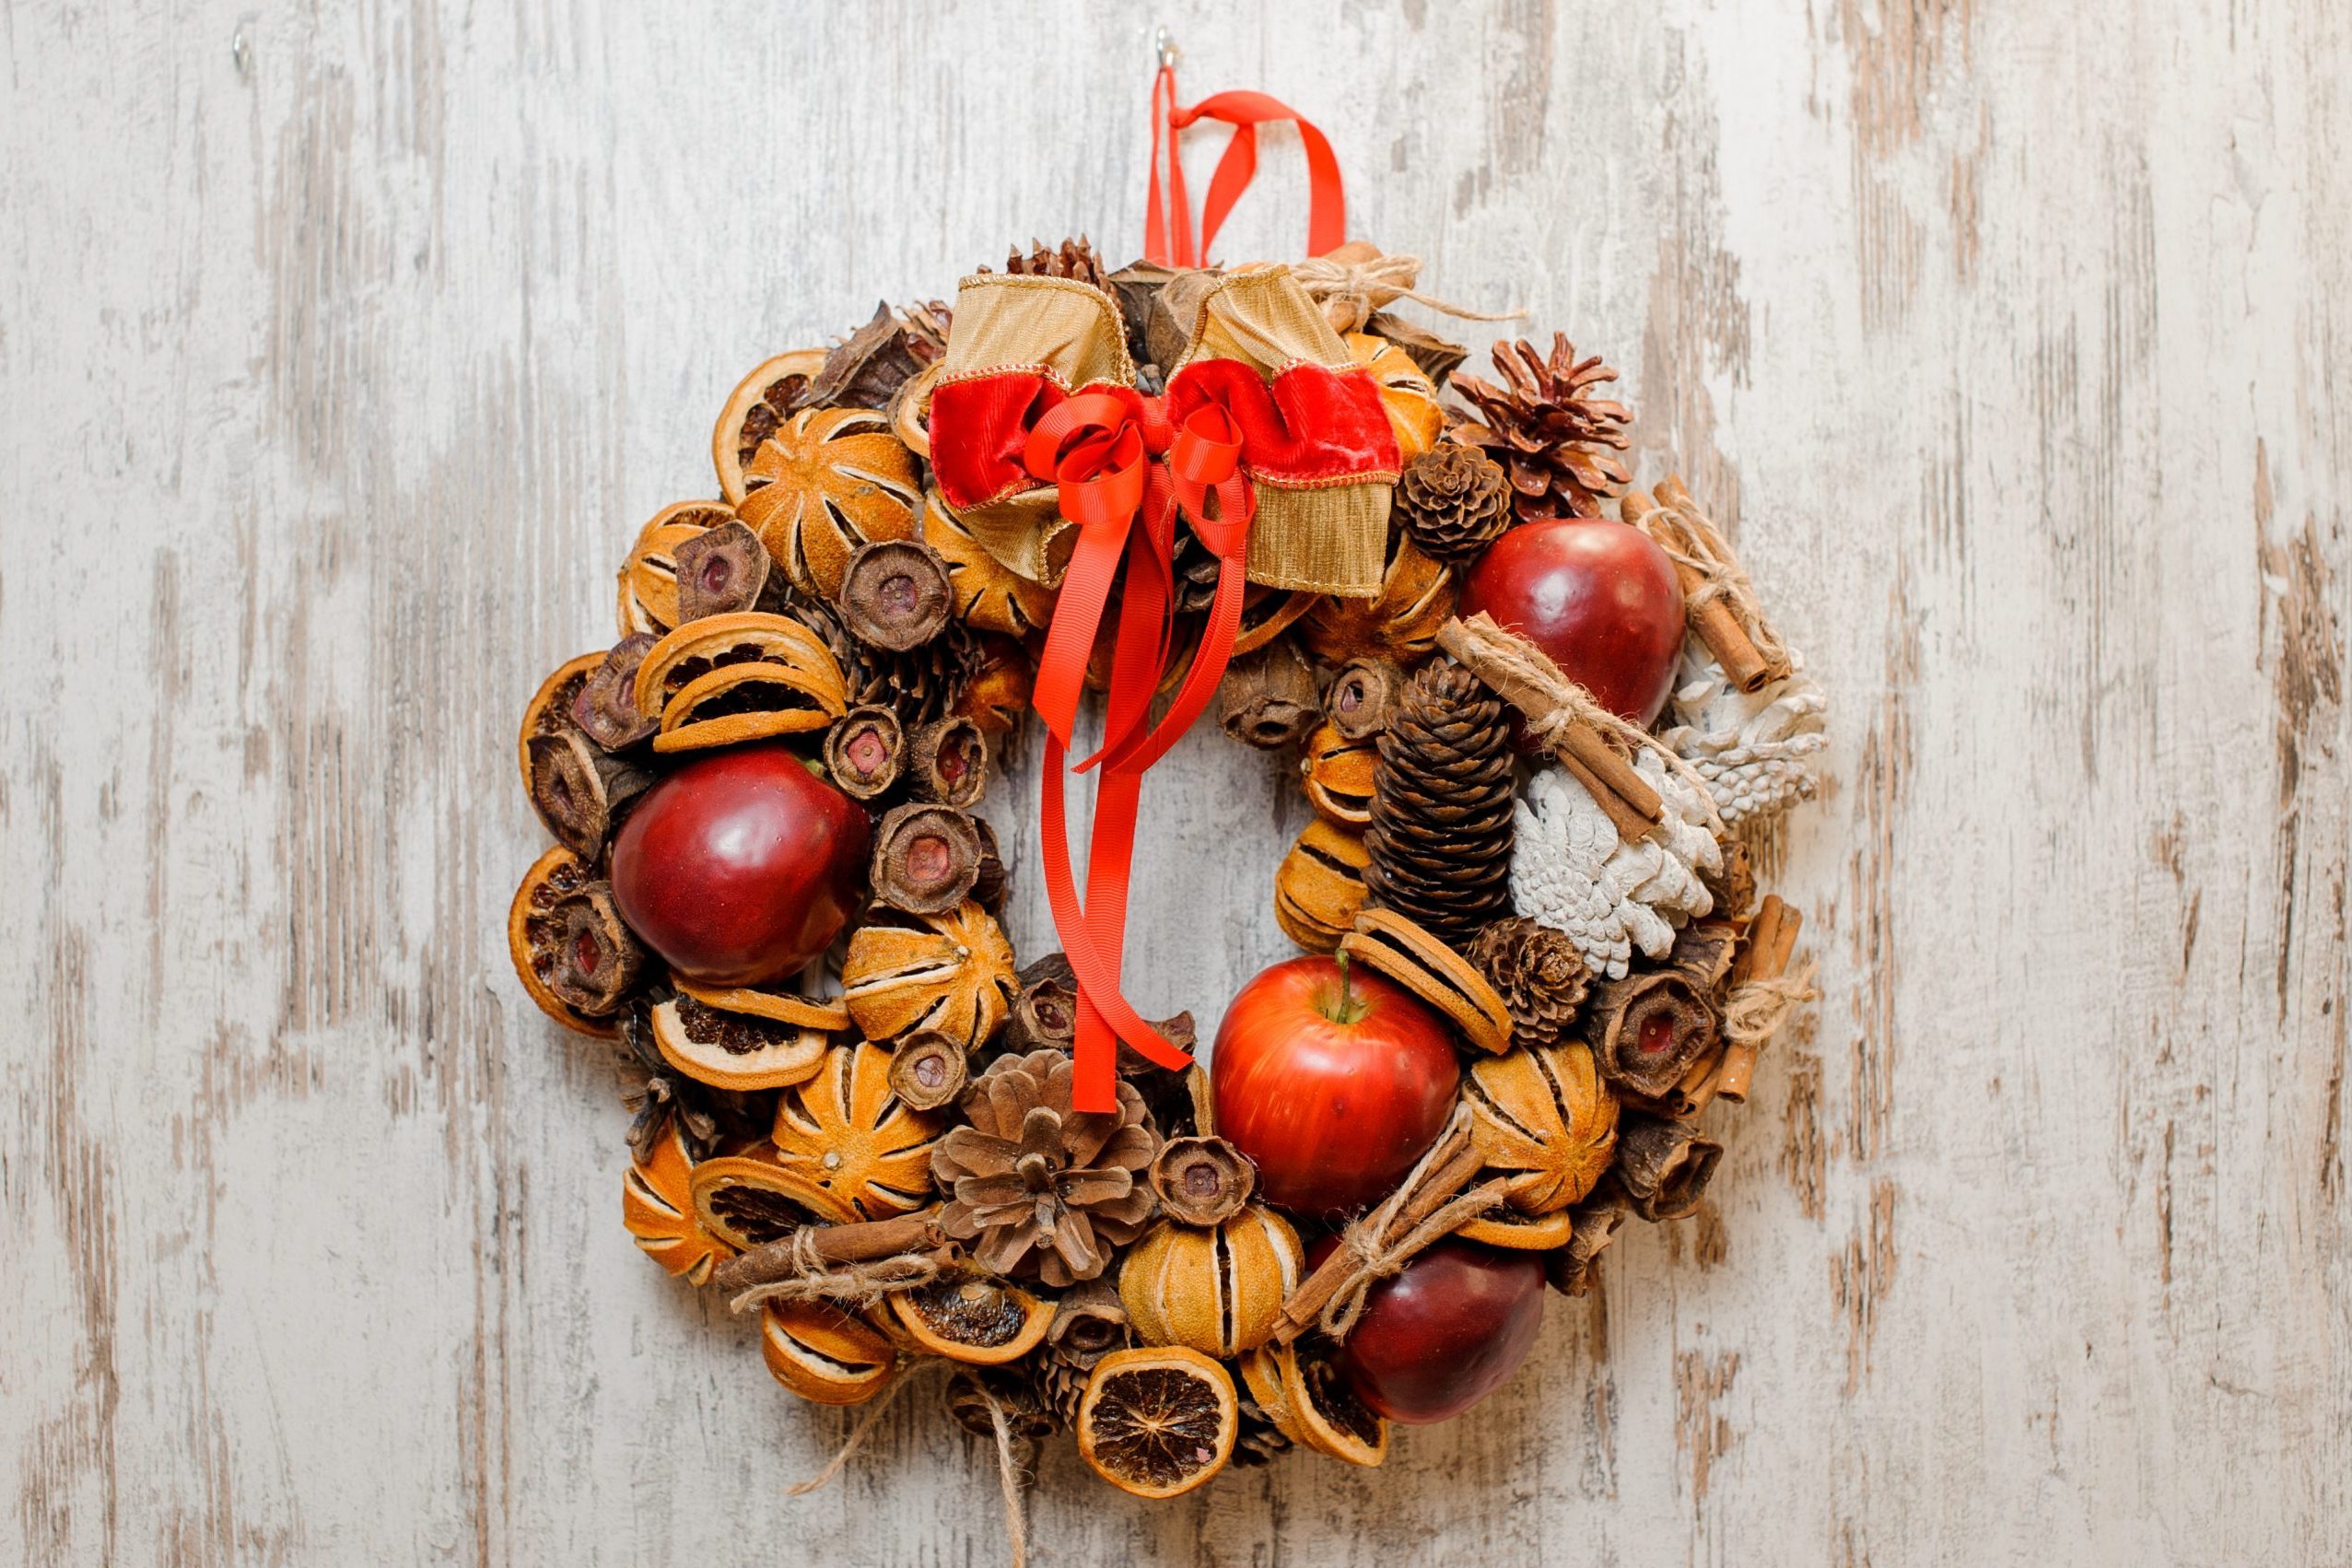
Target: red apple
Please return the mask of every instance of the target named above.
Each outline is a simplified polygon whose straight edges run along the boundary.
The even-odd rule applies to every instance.
[[[1667,699],[1684,638],[1685,608],[1673,564],[1662,549],[1636,528],[1606,519],[1566,519],[1534,521],[1509,530],[1477,561],[1457,604],[1464,619],[1482,610],[1503,626],[1529,638],[1605,707],[1640,726],[1652,723]]]
[[[781,744],[726,749],[684,766],[645,792],[614,841],[612,859],[613,893],[622,918],[674,971],[690,980],[715,986],[757,986],[793,973],[826,950],[856,907],[869,848],[866,812]]]
[[[1336,1214],[1366,1207],[1390,1193],[1443,1131],[1459,1086],[1459,1066],[1444,1017],[1399,986],[1360,965],[1344,969],[1331,956],[1309,955],[1275,965],[1250,980],[1229,1004],[1215,1042],[1211,1067],[1217,1130],[1258,1164],[1262,1195],[1274,1205],[1313,1214]]]
[[[1534,1346],[1541,1322],[1545,1277],[1541,1253],[1503,1249],[1448,1237],[1418,1254],[1399,1273],[1375,1285],[1341,1351],[1339,1365],[1365,1406],[1395,1422],[1419,1424],[1450,1420],[1494,1391],[1519,1367]]]

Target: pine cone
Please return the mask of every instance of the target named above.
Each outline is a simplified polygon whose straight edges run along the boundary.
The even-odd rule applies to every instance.
[[[1573,1024],[1589,990],[1590,977],[1580,950],[1565,934],[1521,916],[1497,920],[1480,931],[1466,954],[1503,997],[1512,1017],[1512,1046],[1531,1047],[1556,1045]]]
[[[1174,609],[1180,614],[1206,614],[1213,601],[1219,575],[1218,559],[1189,527],[1179,528],[1172,556],[1174,582]]]
[[[1065,239],[1059,247],[1048,247],[1035,239],[1026,256],[1016,247],[1011,251],[1005,268],[1009,275],[1060,277],[1083,282],[1111,295],[1107,273],[1087,238],[1081,236],[1075,239]]]
[[[1233,1464],[1244,1467],[1260,1466],[1270,1462],[1291,1449],[1293,1445],[1256,1402],[1245,1394],[1238,1400],[1239,1426],[1231,1458]]]
[[[1474,448],[1443,440],[1411,462],[1395,488],[1395,509],[1403,526],[1426,555],[1443,560],[1460,563],[1476,556],[1503,532],[1512,521],[1509,481],[1502,467]]]
[[[1509,911],[1509,877],[1513,846],[1513,759],[1503,704],[1473,674],[1448,657],[1424,664],[1406,686],[1387,731],[1379,736],[1371,825],[1364,839],[1371,859],[1363,878],[1372,902],[1394,909],[1457,948],[1464,947],[1482,925]]]
[[[1010,1437],[1015,1444],[1041,1441],[1068,1424],[1043,1399],[1041,1387],[1018,1366],[975,1365],[959,1368],[947,1385],[943,1398],[950,1415],[964,1430],[993,1442],[996,1414],[1002,1413]]]
[[[1598,517],[1600,498],[1621,495],[1630,483],[1630,472],[1614,454],[1631,446],[1622,427],[1631,415],[1621,404],[1587,396],[1588,389],[1615,380],[1617,373],[1597,356],[1579,361],[1566,334],[1557,333],[1548,359],[1526,340],[1494,345],[1491,355],[1507,387],[1457,372],[1451,383],[1472,402],[1484,423],[1460,427],[1455,439],[1486,450],[1507,470],[1515,509],[1521,521],[1555,517]]]
[[[1072,1105],[1073,1065],[1070,1054],[1049,1048],[997,1059],[965,1095],[961,1106],[971,1125],[953,1129],[933,1152],[931,1168],[942,1188],[954,1194],[939,1213],[942,1229],[951,1237],[971,1243],[974,1260],[994,1274],[1035,1276],[1056,1289],[1101,1275],[1114,1250],[1138,1236],[1155,1211],[1155,1198],[1143,1178],[1160,1143],[1140,1094],[1123,1081],[1117,1084],[1118,1113],[1075,1113]]]
[[[759,607],[790,616],[820,634],[841,668],[850,707],[871,704],[888,707],[908,731],[951,712],[979,663],[984,650],[965,624],[952,619],[942,633],[912,649],[897,652],[865,643],[851,633],[837,611],[823,602],[786,588],[778,593],[774,579]]]

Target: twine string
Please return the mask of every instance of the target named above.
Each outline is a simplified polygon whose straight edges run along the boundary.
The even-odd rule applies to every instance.
[[[1524,309],[1497,313],[1480,312],[1422,292],[1415,287],[1422,263],[1420,257],[1405,254],[1386,254],[1357,262],[1342,262],[1327,255],[1288,263],[1292,275],[1318,304],[1340,308],[1332,316],[1333,326],[1342,332],[1359,331],[1371,314],[1401,298],[1439,312],[1464,320],[1492,322],[1519,319],[1526,315]]]

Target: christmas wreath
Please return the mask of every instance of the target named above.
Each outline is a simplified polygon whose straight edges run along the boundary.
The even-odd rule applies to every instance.
[[[1562,337],[1494,346],[1495,380],[1460,371],[1466,351],[1392,313],[1416,293],[1417,263],[1347,243],[1328,146],[1302,123],[1316,192],[1307,263],[1211,267],[1201,259],[1280,104],[1238,93],[1180,111],[1164,72],[1164,130],[1204,117],[1238,125],[1196,242],[1172,152],[1144,262],[1107,272],[1083,240],[1029,250],[963,280],[954,302],[883,309],[838,345],[770,358],[725,400],[712,440],[720,498],[668,506],[640,530],[618,575],[618,641],[550,674],[525,710],[519,763],[554,846],[529,869],[509,922],[521,986],[559,1024],[615,1043],[632,1118],[622,1216],[639,1246],[672,1273],[755,1312],[776,1380],[821,1405],[872,1402],[930,1358],[951,1365],[946,1408],[1014,1465],[1024,1445],[1062,1433],[1117,1487],[1161,1498],[1293,1447],[1377,1466],[1395,1423],[1450,1419],[1495,1388],[1531,1348],[1546,1286],[1581,1295],[1621,1222],[1690,1216],[1721,1156],[1703,1113],[1744,1097],[1757,1055],[1807,989],[1791,965],[1798,912],[1754,889],[1746,836],[1811,791],[1824,706],[1703,507],[1678,480],[1632,489],[1614,371]],[[1128,866],[1144,773],[1209,710],[1240,742],[1292,759],[1316,816],[1269,879],[1274,920],[1303,949],[1231,998],[1204,1072],[1188,1017],[1144,1021],[1119,990]],[[1044,729],[1042,871],[1062,949],[1023,965],[998,923],[1012,868],[979,802],[1032,710]],[[1082,897],[1063,799],[1069,774],[1098,773]],[[1071,760],[1088,690],[1103,692],[1101,735]]]

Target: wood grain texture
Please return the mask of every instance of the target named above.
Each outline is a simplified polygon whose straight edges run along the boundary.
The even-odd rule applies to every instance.
[[[1315,114],[1352,171],[1352,229],[1428,258],[1430,282],[1473,307],[1524,306],[1624,368],[1646,476],[1677,463],[1713,499],[1835,700],[1835,787],[1769,857],[1824,964],[1819,1024],[1766,1056],[1707,1213],[1620,1243],[1603,1295],[1552,1307],[1537,1363],[1473,1421],[1408,1434],[1377,1476],[1299,1459],[1166,1506],[1129,1503],[1057,1457],[1033,1492],[1041,1561],[1303,1564],[2344,1562],[2352,1549],[2352,1201],[2346,1192],[2346,492],[2352,459],[2347,11],[2325,0],[1667,0],[1656,6],[1392,4],[746,6],[20,1],[0,10],[0,182],[9,228],[0,263],[0,991],[19,1020],[3,1071],[0,1556],[36,1562],[730,1562],[774,1553],[849,1564],[995,1562],[1003,1539],[988,1457],[912,1398],[829,1492],[785,1500],[845,1430],[767,1382],[749,1328],[649,1269],[617,1224],[621,1122],[602,1056],[546,1026],[512,986],[499,933],[507,895],[541,841],[509,761],[517,708],[540,673],[609,636],[610,571],[640,519],[708,488],[708,422],[741,371],[1000,256],[1005,240],[1086,228],[1118,252],[1140,234],[1149,31],[1163,17],[1189,49],[1187,90],[1262,86]],[[1271,866],[1305,809],[1270,765],[1203,733],[1155,776],[1135,942],[1140,1007],[1203,1014],[1284,946],[1267,911]],[[1234,256],[1294,246],[1300,203],[1253,193],[1226,240]],[[1013,855],[1034,861],[1027,779],[993,807]],[[1032,875],[1012,924],[1030,952],[1048,930]],[[1293,146],[1271,135],[1269,183],[1295,191]]]

